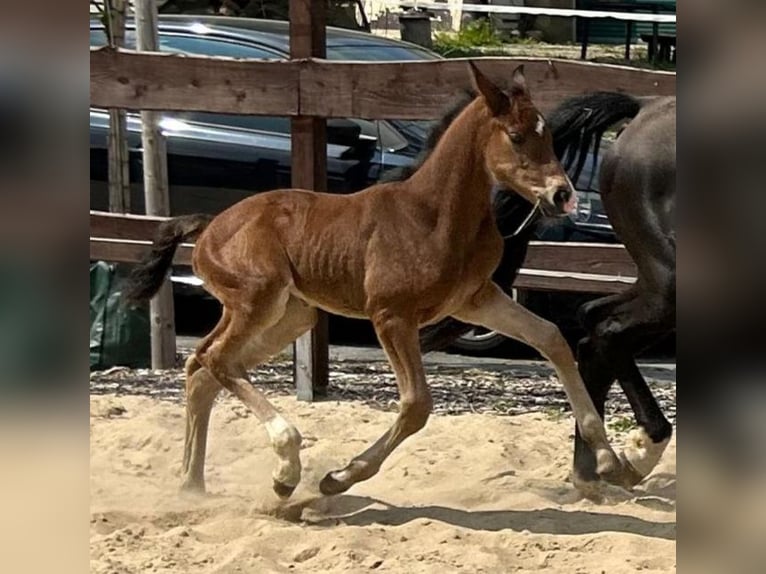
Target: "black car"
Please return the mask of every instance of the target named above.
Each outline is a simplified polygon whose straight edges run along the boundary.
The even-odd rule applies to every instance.
[[[167,141],[171,212],[175,215],[201,211],[216,213],[253,193],[290,186],[290,118],[195,112],[163,113],[161,125]],[[346,194],[361,189],[377,181],[384,170],[409,164],[421,150],[429,128],[429,122],[351,120],[328,120],[328,191]],[[158,25],[161,51],[245,58],[287,59],[289,52],[289,24],[285,22],[206,16],[162,16]],[[382,60],[427,60],[439,57],[418,46],[352,31],[328,28],[327,55],[328,59]],[[107,209],[107,151],[108,112],[91,108],[90,119],[91,172],[91,209]],[[132,181],[141,182],[140,119],[136,113],[128,116],[128,132]],[[90,43],[93,48],[107,44],[104,26],[96,20],[91,22]],[[135,185],[131,199],[132,211],[143,213],[143,196],[140,185]],[[125,36],[128,47],[134,47],[136,35],[130,22]]]
[[[252,194],[278,188],[291,187],[290,118],[197,112],[165,112],[160,123],[167,143],[171,215],[202,212],[216,213]],[[327,167],[329,192],[352,193],[375,183],[386,170],[411,164],[424,146],[432,122],[399,120],[369,120],[351,118],[328,120]],[[210,16],[164,15],[159,18],[160,49],[167,52],[247,58],[289,59],[289,22]],[[399,61],[406,60],[433,60],[441,57],[419,46],[352,30],[327,28],[327,58],[333,60]],[[596,190],[581,191],[579,220],[564,218],[541,232],[540,239],[555,241],[614,241],[607,222],[600,220]],[[92,107],[90,111],[91,209],[108,210],[108,163],[107,159],[108,111]],[[206,328],[206,322],[217,320],[218,309],[213,301],[208,319],[200,325],[188,324],[188,318],[200,324],[199,296],[207,297],[189,268],[175,268],[172,276],[177,305],[182,310],[188,303],[188,295],[194,296],[195,313],[177,313],[179,332],[193,327]],[[140,115],[129,112],[127,121],[131,187],[131,212],[144,213]],[[475,332],[456,345],[467,350],[488,350],[502,342],[502,337]],[[107,44],[106,32],[100,20],[91,20],[90,46],[97,47]],[[135,47],[135,28],[130,20],[127,25],[126,42],[128,47]],[[587,169],[580,181],[589,181]],[[595,208],[585,213],[589,204]]]

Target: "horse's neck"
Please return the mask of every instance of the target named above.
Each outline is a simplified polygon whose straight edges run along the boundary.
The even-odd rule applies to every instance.
[[[438,228],[449,235],[458,230],[462,236],[480,226],[491,211],[490,195],[492,183],[485,164],[484,152],[488,135],[488,112],[481,101],[473,101],[451,124],[432,153],[417,172],[408,181],[412,193],[417,194],[421,202],[430,205],[437,215]]]

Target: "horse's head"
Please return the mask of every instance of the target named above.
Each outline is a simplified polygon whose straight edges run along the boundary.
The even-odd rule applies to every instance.
[[[561,214],[573,212],[577,207],[576,193],[572,184],[554,152],[552,135],[544,119],[532,102],[521,65],[513,72],[511,92],[507,94],[482,74],[474,64],[470,63],[475,85],[489,112],[490,118],[490,130],[484,155],[487,168],[496,182],[503,187],[516,192],[535,205],[539,202],[542,209],[548,213]]]

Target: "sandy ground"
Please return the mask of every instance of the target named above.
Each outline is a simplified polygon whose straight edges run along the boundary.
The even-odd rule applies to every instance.
[[[278,397],[273,400],[304,434],[304,481],[293,496],[291,506],[283,508],[271,490],[270,474],[275,460],[262,427],[234,398],[221,397],[213,413],[207,470],[209,495],[204,498],[181,496],[178,491],[184,424],[182,405],[143,396],[92,396],[91,401],[91,573],[173,572],[184,573],[358,572],[437,573],[458,572],[524,572],[539,571],[570,573],[675,572],[675,438],[654,474],[630,495],[614,488],[603,505],[580,499],[569,482],[572,419],[538,413],[507,417],[473,414],[432,417],[424,431],[404,443],[387,462],[379,475],[352,488],[346,496],[319,498],[316,484],[326,471],[340,466],[383,432],[396,415],[355,402],[298,403],[294,398]]]

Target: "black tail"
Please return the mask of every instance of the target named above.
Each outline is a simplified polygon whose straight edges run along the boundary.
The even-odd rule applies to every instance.
[[[171,266],[176,249],[180,243],[197,237],[208,225],[212,220],[214,216],[203,214],[196,214],[173,218],[162,222],[158,227],[151,251],[135,266],[126,281],[122,296],[123,302],[128,305],[136,305],[148,300],[158,292]]]
[[[593,146],[593,172],[594,174],[601,141],[605,132],[619,121],[634,118],[641,109],[641,101],[629,95],[613,92],[596,92],[580,96],[576,96],[565,101],[548,116],[548,122],[553,136],[555,153],[569,173],[573,183],[578,181],[587,157],[588,150]]]

